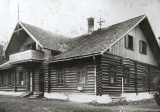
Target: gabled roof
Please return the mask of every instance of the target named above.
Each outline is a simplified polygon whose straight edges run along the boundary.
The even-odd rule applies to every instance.
[[[53,50],[64,51],[69,47],[71,39],[68,37],[63,36],[61,35],[55,34],[51,32],[45,30],[32,25],[27,24],[22,22],[19,23],[22,24],[22,28],[23,27],[31,33],[31,34],[40,44],[41,46],[42,44],[43,48],[51,49]]]
[[[100,30],[95,31],[91,34],[89,35],[85,35],[75,38],[76,41],[74,41],[78,43],[74,45],[74,46],[65,52],[49,60],[54,62],[55,61],[67,59],[72,58],[85,56],[89,55],[93,55],[102,54],[113,45],[122,38],[134,28],[138,25],[145,19],[147,19],[146,15],[141,15],[143,16],[136,17],[126,21],[110,26],[106,28],[104,28]],[[155,35],[153,38],[155,39]],[[77,42],[78,41],[80,42]]]
[[[61,35],[55,34],[51,32],[45,30],[32,25],[31,25],[21,22],[18,21],[17,25],[19,24],[27,35],[28,35],[35,41],[43,48],[44,48],[48,49],[62,52],[69,48],[70,42],[71,44],[71,39],[67,37]],[[6,52],[9,48],[10,44],[14,43],[11,41],[15,40],[13,39],[19,37],[13,32],[12,36],[8,45],[5,51],[6,54]],[[11,48],[13,46],[12,44]]]

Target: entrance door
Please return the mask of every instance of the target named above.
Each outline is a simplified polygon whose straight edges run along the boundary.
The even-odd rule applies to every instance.
[[[43,70],[39,72],[39,92],[44,92],[44,74]]]
[[[27,90],[32,92],[33,90],[33,72],[29,71],[31,72],[28,72],[28,83],[27,86],[28,84]]]
[[[31,71],[30,74],[30,91],[33,91],[33,75]]]

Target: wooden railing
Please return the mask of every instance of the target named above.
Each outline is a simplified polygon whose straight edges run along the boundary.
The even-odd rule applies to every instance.
[[[9,56],[9,61],[12,62],[20,61],[33,59],[36,60],[42,60],[44,56],[44,52],[43,51],[33,50],[28,50],[26,51],[25,51],[17,53],[10,55]]]

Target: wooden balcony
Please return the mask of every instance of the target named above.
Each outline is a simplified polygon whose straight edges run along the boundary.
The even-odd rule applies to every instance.
[[[36,61],[42,61],[44,57],[44,52],[43,51],[33,50],[28,50],[24,51],[10,55],[9,56],[9,60],[11,64],[14,63],[28,62],[33,61],[31,62]]]

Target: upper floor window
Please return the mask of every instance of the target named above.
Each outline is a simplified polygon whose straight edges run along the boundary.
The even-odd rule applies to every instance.
[[[125,38],[125,46],[128,50],[129,49],[133,50],[133,36],[129,35],[126,35]]]
[[[80,84],[85,84],[86,82],[86,77],[85,66],[83,65],[79,65],[77,68],[77,83]]]
[[[34,42],[29,44],[28,44],[23,47],[23,50],[36,50],[36,43]]]
[[[110,64],[110,83],[117,83],[117,65],[114,65]]]
[[[130,78],[130,68],[128,67],[124,67],[124,84],[129,84],[130,80],[129,82]]]
[[[141,40],[139,42],[139,49],[140,53],[145,54],[146,56],[147,52],[147,43],[145,41]]]
[[[57,84],[64,84],[65,82],[65,77],[63,68],[58,68],[57,71]]]

